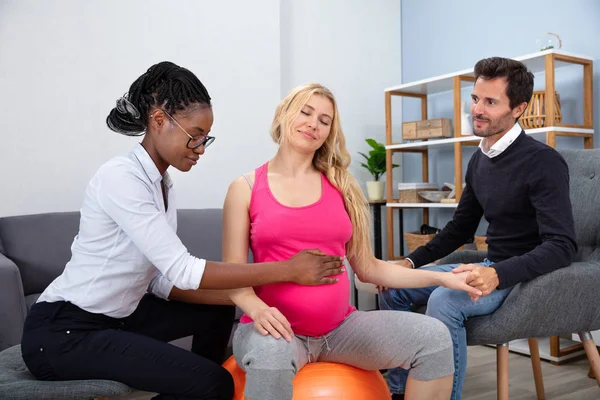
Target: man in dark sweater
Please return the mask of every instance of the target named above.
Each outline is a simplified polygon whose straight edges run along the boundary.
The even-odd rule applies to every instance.
[[[470,160],[465,177],[466,184],[453,218],[431,242],[415,250],[399,264],[408,268],[418,268],[446,256],[464,244],[475,234],[482,216],[488,221],[487,237],[488,249],[487,259],[482,264],[426,266],[422,269],[438,271],[471,271],[466,282],[482,291],[482,298],[470,298],[467,293],[439,287],[420,289],[388,289],[380,293],[380,309],[411,311],[413,305],[427,305],[427,315],[440,319],[449,328],[454,345],[455,369],[452,400],[460,400],[466,369],[467,349],[464,322],[469,317],[489,314],[498,309],[516,284],[569,265],[577,251],[573,218],[569,194],[569,177],[566,162],[554,149],[526,135],[517,122],[532,95],[534,77],[521,62],[509,59],[494,57],[479,61],[475,67],[475,83],[472,95],[471,113],[475,135],[482,138],[479,149]],[[389,371],[390,388],[394,399],[402,399],[409,370],[397,368]]]

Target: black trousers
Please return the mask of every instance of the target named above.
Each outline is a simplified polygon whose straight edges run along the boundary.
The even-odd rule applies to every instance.
[[[25,363],[34,376],[42,380],[108,379],[121,382],[135,389],[160,393],[154,400],[174,400],[201,399],[230,400],[233,396],[233,381],[230,374],[220,365],[224,360],[234,318],[234,306],[196,305],[159,299],[151,295],[146,295],[132,315],[122,319],[111,318],[101,314],[89,313],[68,302],[38,303],[32,307],[25,323],[21,346]],[[182,349],[166,342],[193,335],[192,352]]]

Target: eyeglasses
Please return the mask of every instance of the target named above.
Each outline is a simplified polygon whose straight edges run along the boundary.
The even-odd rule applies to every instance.
[[[188,143],[187,141],[186,147],[190,149],[195,149],[203,145],[205,149],[215,141],[215,137],[206,135],[200,135],[192,136],[179,124],[177,120],[164,110],[162,110],[189,138]]]

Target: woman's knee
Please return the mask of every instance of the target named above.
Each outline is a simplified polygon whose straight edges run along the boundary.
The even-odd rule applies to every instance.
[[[426,317],[422,327],[427,333],[426,335],[421,335],[419,339],[420,343],[416,347],[418,350],[415,355],[411,368],[411,375],[418,380],[429,380],[449,375],[454,372],[453,346],[449,330],[444,323],[434,318]]]
[[[252,332],[252,334],[242,338],[246,343],[239,343],[234,343],[234,355],[239,366],[246,371],[246,377],[245,396],[252,399],[277,400],[291,399],[292,393],[292,380],[298,370],[298,357],[296,344],[292,342],[287,342],[284,338],[276,339],[272,335],[264,336],[257,332]],[[242,354],[242,349],[246,351]]]
[[[425,341],[425,346],[430,352],[443,351],[448,349],[452,352],[452,342],[450,333],[448,327],[441,321],[435,318],[426,317],[424,323],[427,334],[421,339]]]
[[[295,363],[297,357],[296,348],[293,342],[289,342],[282,338],[277,339],[270,335],[264,336],[257,332],[253,332],[247,339],[247,343],[242,347],[246,350],[245,355],[235,351],[241,346],[234,346],[234,355],[240,366],[247,371],[250,369],[271,370],[294,369]]]

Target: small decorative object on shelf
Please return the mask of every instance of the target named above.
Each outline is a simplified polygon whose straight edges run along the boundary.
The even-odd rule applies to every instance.
[[[366,160],[366,164],[361,162],[361,165],[369,171],[375,180],[366,182],[368,199],[371,200],[383,200],[384,196],[385,182],[380,182],[379,179],[386,171],[386,151],[385,146],[381,143],[379,143],[373,139],[366,139],[367,144],[373,149],[369,151],[369,155],[359,152]],[[399,165],[393,163],[392,168],[398,167]]]
[[[450,191],[421,191],[417,193],[424,199],[430,202],[434,202],[437,203],[441,202],[442,199],[446,199],[450,193]]]
[[[551,49],[558,49],[562,48],[562,42],[559,35],[549,32],[548,32],[536,40],[536,44],[539,51],[543,51]]]
[[[547,123],[546,118],[546,108],[545,101],[546,95],[545,91],[534,91],[531,99],[526,109],[519,119],[520,125],[525,129],[544,128],[542,127],[553,126],[561,122],[562,118],[559,93],[555,92],[555,98],[554,102],[555,114],[554,123]]]
[[[472,126],[470,120],[470,115],[467,111],[467,102],[463,100],[461,110],[461,135],[466,136],[471,136],[473,135],[473,131]]]
[[[443,189],[447,189],[451,191],[450,192],[446,198],[449,199],[455,199],[456,197],[456,188],[454,184],[446,182],[444,182],[444,184]],[[462,185],[463,188],[463,190],[466,185],[464,182]]]
[[[437,119],[431,119],[408,122],[404,122],[402,125],[402,139],[405,140],[426,139],[441,138],[447,138],[452,137],[452,120],[445,118],[439,118]]]

